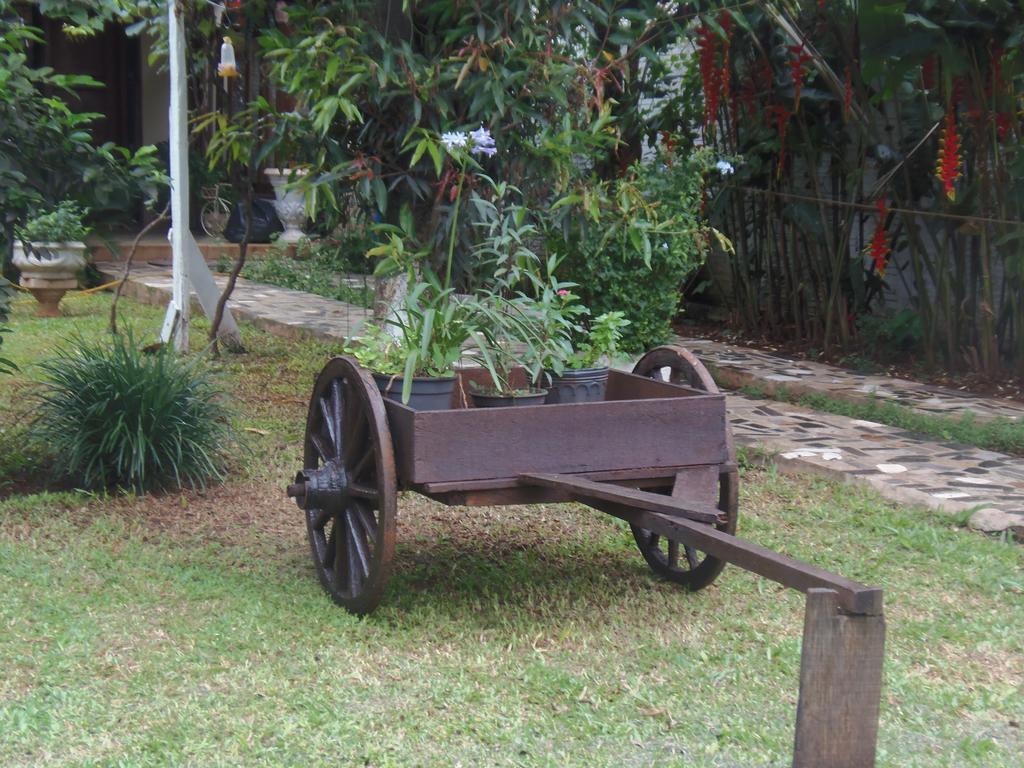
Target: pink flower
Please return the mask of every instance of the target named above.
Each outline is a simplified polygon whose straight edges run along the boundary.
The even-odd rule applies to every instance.
[[[562,289],[557,292],[559,296],[565,296],[569,295],[569,291],[565,289]]]

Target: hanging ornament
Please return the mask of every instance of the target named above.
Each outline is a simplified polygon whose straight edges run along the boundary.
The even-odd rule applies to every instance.
[[[229,78],[238,77],[239,73],[236,65],[235,52],[231,41],[229,37],[225,37],[222,42],[220,60],[217,70],[217,75],[224,78],[224,87],[227,91],[227,82]]]

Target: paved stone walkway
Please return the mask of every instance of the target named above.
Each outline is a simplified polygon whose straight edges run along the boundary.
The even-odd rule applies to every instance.
[[[823,474],[869,485],[891,500],[969,516],[971,526],[987,532],[1013,535],[1024,542],[1024,460],[953,443],[932,442],[893,427],[810,411],[803,408],[731,394],[727,400],[736,443],[769,453],[784,471]],[[1001,415],[1010,418],[1024,416],[1024,407],[1007,401],[987,400],[952,391],[884,377],[863,376],[822,364],[789,361],[754,350],[742,349],[704,340],[680,340],[714,368],[727,385],[781,383],[828,391],[837,396],[869,397],[871,392],[927,411],[954,415],[967,410],[990,417]],[[297,291],[239,280],[230,308],[237,315],[274,334],[295,338],[307,336],[340,341],[356,333],[369,314],[368,310]],[[165,266],[141,265],[133,269],[125,294],[150,303],[166,304],[171,292],[170,270]],[[97,265],[113,279],[120,275],[118,264]]]
[[[1000,417],[1015,420],[1024,419],[1024,403],[1005,399],[980,397],[956,390],[885,376],[867,375],[825,364],[802,360],[796,361],[766,352],[705,339],[682,338],[677,341],[694,352],[713,370],[720,384],[732,388],[755,386],[770,393],[780,388],[799,394],[817,392],[848,401],[863,401],[870,398],[877,398],[898,403],[925,413],[956,417],[971,411],[979,421]]]
[[[888,499],[969,517],[970,527],[992,533],[1008,532],[1024,543],[1024,460],[960,444],[932,442],[891,426],[811,411],[803,408],[730,394],[727,405],[736,442],[768,453],[783,471],[818,473],[873,487]]]
[[[228,305],[236,319],[244,319],[269,332],[291,338],[312,337],[327,340],[343,341],[356,334],[371,311],[361,307],[299,291],[258,283],[239,277]],[[165,305],[172,293],[171,269],[169,265],[133,264],[128,284],[123,289],[123,294],[151,304]],[[96,263],[97,268],[110,280],[119,279],[123,268],[120,263]],[[223,275],[214,275],[218,286],[223,288],[228,278]],[[198,304],[193,296],[193,306],[199,311]]]

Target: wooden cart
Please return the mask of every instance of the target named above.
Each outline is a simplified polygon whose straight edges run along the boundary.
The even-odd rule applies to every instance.
[[[309,404],[303,466],[287,491],[304,512],[314,564],[322,586],[338,604],[359,615],[374,611],[383,596],[394,557],[398,491],[414,491],[449,505],[493,505],[578,501],[627,521],[640,551],[654,573],[693,591],[714,582],[727,561],[808,594],[795,765],[864,766],[873,764],[884,632],[882,592],[737,538],[737,464],[722,395],[704,366],[684,348],[664,345],[646,354],[629,373],[611,370],[605,399],[600,402],[478,409],[459,396],[448,410],[418,411],[382,397],[373,378],[349,357],[332,358],[318,376]],[[463,371],[458,392],[481,371]]]

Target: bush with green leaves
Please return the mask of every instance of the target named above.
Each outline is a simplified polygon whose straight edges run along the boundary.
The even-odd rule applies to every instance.
[[[41,365],[45,378],[37,423],[38,433],[64,465],[63,469],[87,488],[99,490],[118,488],[143,493],[149,490],[203,486],[210,481],[224,478],[228,447],[235,442],[228,409],[216,380],[198,359],[185,360],[166,346],[149,355],[138,348],[131,333],[96,342],[74,337]]]
[[[622,310],[630,324],[623,329],[622,350],[637,353],[666,341],[671,333],[671,322],[678,310],[683,281],[704,261],[706,238],[712,233],[700,211],[705,176],[711,164],[711,156],[699,151],[689,156],[662,154],[650,163],[634,165],[629,175],[615,181],[586,187],[560,201],[559,207],[576,212],[548,230],[548,248],[562,259],[562,277],[577,284],[581,300],[597,315]]]
[[[590,324],[586,337],[579,345],[577,356],[569,362],[568,368],[585,369],[595,367],[603,360],[610,364],[618,353],[624,330],[631,323],[621,311],[604,312],[594,319]]]
[[[84,221],[89,211],[69,200],[65,200],[49,211],[31,218],[18,231],[19,238],[27,242],[69,243],[83,240],[91,230]]]

